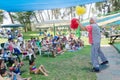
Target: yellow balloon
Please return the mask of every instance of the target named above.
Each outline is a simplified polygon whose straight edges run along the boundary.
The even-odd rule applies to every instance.
[[[86,9],[84,7],[76,6],[76,11],[77,15],[82,15],[86,13]]]
[[[83,7],[81,7],[81,14],[85,14],[86,13],[86,9]]]
[[[80,6],[76,6],[76,11],[77,15],[81,15],[81,10],[80,12],[81,8]]]

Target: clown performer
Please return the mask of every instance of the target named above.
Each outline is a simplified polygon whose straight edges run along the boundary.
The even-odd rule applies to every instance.
[[[100,65],[103,65],[108,64],[108,62],[107,58],[106,58],[101,50],[100,46],[101,38],[101,34],[100,29],[97,23],[96,22],[96,17],[91,17],[89,23],[90,21],[90,25],[85,27],[84,28],[82,24],[78,22],[81,29],[85,31],[88,31],[89,35],[88,33],[89,38],[89,42],[91,45],[91,59],[93,67],[92,71],[97,72],[101,71],[100,70]],[[103,63],[99,64],[99,62],[98,58],[99,56],[102,62]]]

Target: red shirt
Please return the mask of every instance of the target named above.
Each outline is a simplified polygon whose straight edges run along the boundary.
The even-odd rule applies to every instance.
[[[88,31],[89,43],[92,44],[93,43],[92,34],[92,26],[90,25],[86,27],[87,31]]]

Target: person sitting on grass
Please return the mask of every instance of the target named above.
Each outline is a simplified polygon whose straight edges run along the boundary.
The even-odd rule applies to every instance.
[[[57,50],[58,55],[59,54],[63,54],[65,52],[61,49],[61,45],[59,44],[57,44],[56,48]]]
[[[31,74],[32,73],[36,74],[40,73],[46,76],[48,76],[48,70],[47,72],[43,65],[40,65],[38,69],[35,64],[33,59],[29,61],[29,66],[30,64],[29,69]]]
[[[80,47],[84,47],[84,41],[82,41],[79,37],[77,41],[80,46]]]
[[[66,51],[71,49],[70,46],[70,42],[66,42],[65,47],[65,49]]]

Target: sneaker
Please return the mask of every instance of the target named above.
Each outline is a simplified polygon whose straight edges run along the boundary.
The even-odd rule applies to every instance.
[[[98,67],[94,67],[92,70],[92,72],[100,72],[100,69]]]
[[[110,63],[107,61],[105,61],[100,64],[100,65],[104,65]]]

